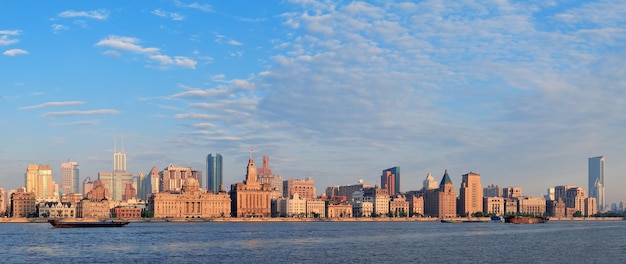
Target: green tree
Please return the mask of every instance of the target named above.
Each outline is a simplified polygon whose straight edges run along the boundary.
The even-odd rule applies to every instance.
[[[580,211],[576,211],[573,215],[573,217],[582,217],[582,212]]]

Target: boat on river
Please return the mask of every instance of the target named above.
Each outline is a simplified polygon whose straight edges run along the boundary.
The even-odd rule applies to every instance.
[[[96,222],[68,221],[51,219],[47,221],[54,227],[57,228],[81,228],[104,227],[121,227],[126,225],[130,223],[125,221],[100,221]]]
[[[498,216],[494,216],[487,219],[488,218],[451,218],[441,219],[440,222],[443,223],[501,223],[502,219]]]
[[[549,219],[547,217],[539,216],[522,216],[510,215],[504,217],[505,223],[522,224],[529,224],[544,223],[548,222]]]

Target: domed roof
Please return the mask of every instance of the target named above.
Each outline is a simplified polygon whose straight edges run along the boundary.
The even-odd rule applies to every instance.
[[[200,187],[199,183],[196,179],[191,177],[187,177],[184,182],[183,185],[183,190],[185,191],[189,191],[198,190]]]

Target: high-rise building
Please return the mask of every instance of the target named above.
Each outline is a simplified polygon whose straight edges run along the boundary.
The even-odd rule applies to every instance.
[[[243,182],[237,183],[231,185],[230,195],[232,203],[231,212],[232,216],[237,217],[269,217],[271,213],[271,201],[270,197],[271,193],[271,188],[269,184],[262,184],[258,181],[256,168],[251,155],[247,167],[247,171],[245,179]]]
[[[187,178],[193,178],[197,180],[201,185],[202,172],[195,169],[196,168],[189,167],[175,166],[171,164],[159,173],[160,182],[159,184],[160,188],[159,192],[170,191],[180,191],[182,188],[184,183]]]
[[[78,163],[69,160],[66,162],[61,162],[61,187],[63,194],[76,193],[80,193],[79,182],[79,167]]]
[[[308,199],[312,199],[316,197],[316,191],[312,177],[308,177],[304,180],[296,179],[289,179],[283,181],[283,193],[282,198],[291,198],[297,192],[301,198]]]
[[[424,208],[424,214],[434,217],[446,218],[455,217],[456,215],[456,193],[452,182],[448,174],[446,169],[438,189],[431,190],[425,191]]]
[[[86,196],[87,193],[93,189],[94,185],[94,181],[88,176],[83,182],[83,196]]]
[[[424,191],[429,190],[437,189],[439,185],[431,173],[428,173],[425,180],[423,182],[423,189]]]
[[[460,199],[459,210],[458,214],[464,216],[470,216],[474,213],[479,212],[483,212],[483,191],[482,186],[480,180],[480,174],[470,172],[466,174],[462,175],[462,180],[459,197]]]
[[[126,155],[124,151],[123,142],[123,137],[122,140],[122,150],[121,152],[117,152],[116,146],[114,146],[114,160],[113,164],[114,168],[113,172],[126,172]]]
[[[400,193],[400,167],[396,166],[382,171],[381,180],[381,187],[388,190],[389,195],[394,195]]]
[[[483,196],[486,197],[502,197],[503,195],[503,188],[498,185],[491,184],[484,188],[483,189]]]
[[[216,153],[214,157],[211,153],[207,157],[207,164],[206,162],[207,170],[207,191],[214,192],[212,193],[217,193],[223,190],[223,163],[222,154]]]
[[[50,165],[43,165],[29,164],[26,171],[25,178],[26,192],[31,192],[35,194],[37,201],[42,201],[48,199],[53,199],[55,196],[54,190],[55,188],[55,184],[52,180],[52,170]]]
[[[605,207],[605,157],[603,156],[596,156],[588,159],[588,183],[589,197],[593,197],[596,198],[597,207],[597,211],[600,212],[604,211]]]
[[[114,144],[113,165],[113,172],[98,172],[98,178],[102,183],[105,187],[105,188],[109,190],[111,195],[110,200],[117,201],[121,201],[123,197],[123,193],[125,189],[125,184],[128,182],[132,182],[132,173],[126,171],[126,165],[127,161],[126,154],[124,151],[123,138],[122,139],[122,149],[120,153],[117,150],[116,144]]]

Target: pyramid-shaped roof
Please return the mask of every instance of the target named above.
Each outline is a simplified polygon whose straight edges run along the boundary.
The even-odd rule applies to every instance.
[[[448,173],[447,169],[446,169],[441,182],[440,185],[441,186],[442,186],[448,183],[451,184],[452,184],[452,182],[448,174]]]

